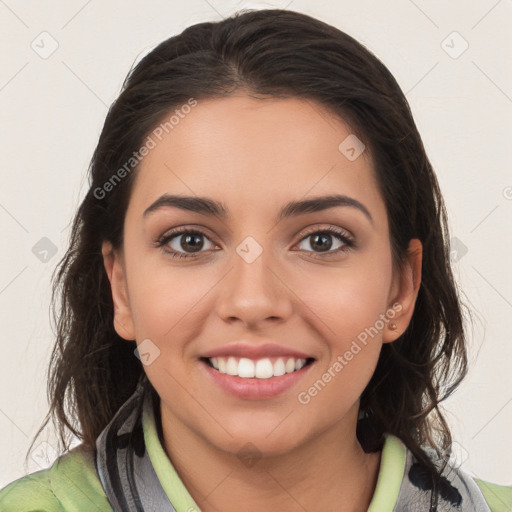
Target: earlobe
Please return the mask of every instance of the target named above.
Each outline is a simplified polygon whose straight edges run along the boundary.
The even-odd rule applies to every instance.
[[[388,322],[384,330],[382,343],[392,342],[402,335],[405,331],[410,323],[421,284],[422,260],[422,245],[419,239],[412,239],[409,244],[407,256],[406,260],[400,274],[395,277],[394,292],[390,299],[389,311],[393,310],[394,314],[393,318]]]
[[[110,242],[106,241],[102,243],[102,251],[104,266],[111,286],[111,290],[114,307],[114,317],[113,319],[114,327],[119,336],[126,340],[131,341],[135,339],[135,333],[129,301],[125,275],[124,262],[121,253],[114,250]]]

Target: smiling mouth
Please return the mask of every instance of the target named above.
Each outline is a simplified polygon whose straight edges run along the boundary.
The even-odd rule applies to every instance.
[[[314,358],[301,359],[292,357],[282,357],[262,358],[254,360],[249,358],[229,357],[211,357],[213,358],[202,357],[201,360],[209,366],[220,373],[248,379],[267,379],[281,376],[298,371],[307,366],[311,365],[315,360]]]

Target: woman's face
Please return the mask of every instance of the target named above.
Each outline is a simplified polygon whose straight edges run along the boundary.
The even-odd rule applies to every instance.
[[[354,136],[347,125],[331,116],[317,104],[299,99],[258,99],[244,95],[201,101],[181,115],[178,123],[150,134],[155,143],[139,166],[126,215],[122,252],[109,253],[109,244],[104,244],[105,265],[112,285],[116,330],[124,339],[137,341],[147,376],[161,398],[162,428],[186,431],[224,452],[236,454],[249,442],[262,454],[282,454],[334,429],[354,436],[360,397],[375,370],[382,343],[393,341],[404,331],[411,317],[420,280],[421,246],[415,241],[410,245],[413,250],[403,273],[393,273],[386,210],[376,182],[369,153]],[[172,232],[178,228],[193,231],[190,236]],[[340,196],[338,201],[322,202],[328,196]]]

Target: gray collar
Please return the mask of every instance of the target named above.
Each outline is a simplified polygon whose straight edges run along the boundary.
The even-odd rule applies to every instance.
[[[154,413],[149,381],[141,379],[134,393],[121,407],[114,417],[97,438],[96,443],[96,469],[101,483],[114,512],[177,512],[165,493],[156,474],[146,449],[142,425],[142,417],[144,409]]]

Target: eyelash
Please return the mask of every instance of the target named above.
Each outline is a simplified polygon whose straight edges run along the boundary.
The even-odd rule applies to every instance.
[[[344,246],[333,251],[328,251],[324,253],[313,253],[317,255],[316,257],[326,257],[322,255],[331,255],[351,251],[356,245],[352,238],[348,236],[346,231],[337,229],[332,227],[328,227],[322,229],[314,228],[306,232],[299,242],[315,234],[331,234],[340,241],[343,242]],[[174,258],[180,259],[185,258],[197,258],[199,253],[189,254],[167,249],[165,247],[172,239],[180,235],[194,234],[203,236],[209,238],[206,234],[199,230],[195,230],[187,228],[177,228],[176,230],[164,235],[155,241],[154,245],[165,253]],[[308,252],[315,252],[313,251],[305,251]]]

